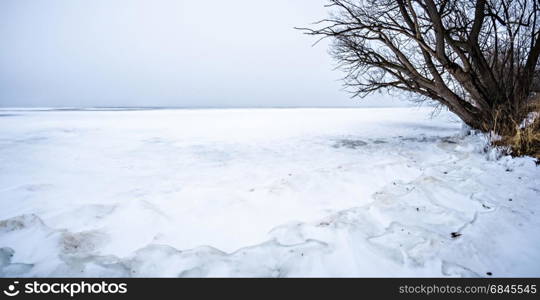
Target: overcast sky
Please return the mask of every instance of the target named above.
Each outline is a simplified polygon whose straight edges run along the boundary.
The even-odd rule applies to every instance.
[[[341,89],[341,72],[332,70],[335,64],[327,53],[327,45],[322,44],[312,47],[315,38],[303,35],[293,26],[305,26],[325,16],[324,0],[279,0],[265,1],[243,0],[201,0],[197,1],[177,0],[0,0],[0,106],[66,106],[77,107],[100,106],[205,106],[219,107],[300,106],[331,106],[390,105],[400,103],[378,94],[366,100],[352,100]]]

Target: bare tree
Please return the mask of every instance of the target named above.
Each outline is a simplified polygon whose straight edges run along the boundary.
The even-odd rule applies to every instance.
[[[316,28],[299,28],[308,34],[333,39],[332,52],[340,67],[346,71],[345,84],[357,96],[364,96],[380,89],[395,89],[413,93],[435,101],[447,107],[471,127],[485,131],[493,130],[499,133],[515,130],[515,124],[520,122],[530,111],[530,103],[535,96],[534,85],[539,68],[540,43],[540,0],[335,0],[331,0],[327,6],[331,9],[330,17],[317,23]]]

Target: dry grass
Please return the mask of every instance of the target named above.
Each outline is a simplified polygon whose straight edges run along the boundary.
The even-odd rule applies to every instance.
[[[512,123],[506,126],[512,126],[513,128],[505,130],[501,130],[501,128],[497,128],[494,132],[498,132],[501,136],[501,138],[493,143],[497,146],[501,146],[506,147],[511,150],[510,153],[514,156],[521,156],[528,155],[536,158],[538,163],[540,160],[540,96],[539,94],[533,102],[526,108],[526,114],[523,114],[529,116],[528,121],[519,123],[513,120],[510,122]],[[502,134],[499,132],[505,132]]]
[[[512,136],[503,136],[501,140],[497,141],[496,144],[501,145],[508,146],[511,150],[511,154],[515,156],[521,156],[528,155],[540,159],[540,120],[537,119],[533,124],[524,128],[517,128],[516,133]]]

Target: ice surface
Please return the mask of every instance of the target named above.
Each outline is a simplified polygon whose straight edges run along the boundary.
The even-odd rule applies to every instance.
[[[168,110],[0,110],[0,276],[424,276],[501,276],[540,276],[540,170],[530,158],[493,158],[480,136],[463,134],[462,125],[453,117],[445,112],[431,120],[429,108],[372,108],[368,109],[232,109]]]

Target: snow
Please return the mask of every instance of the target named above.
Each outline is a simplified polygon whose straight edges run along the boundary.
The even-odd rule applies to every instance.
[[[540,171],[531,158],[494,157],[481,136],[464,134],[461,123],[447,112],[431,118],[429,108],[364,108],[360,109],[257,109],[59,110],[0,109],[0,276],[194,276],[198,277],[243,276],[269,277],[292,276],[444,276],[487,277],[490,271],[495,277],[540,275]]]

